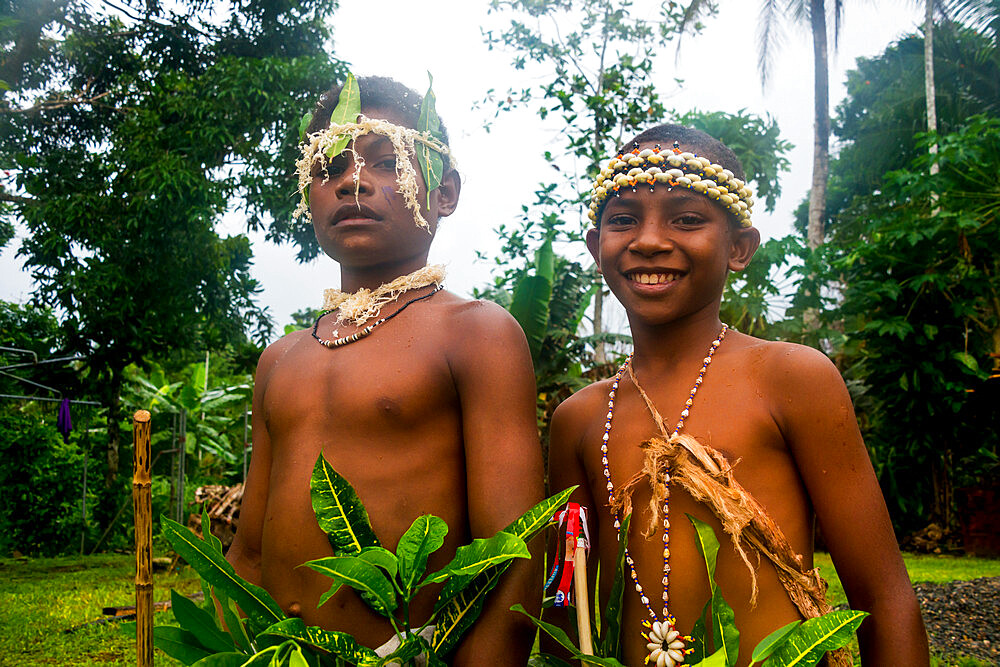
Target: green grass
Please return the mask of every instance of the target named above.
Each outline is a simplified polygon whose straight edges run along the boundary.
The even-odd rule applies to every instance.
[[[127,554],[103,554],[94,556],[39,559],[0,559],[0,665],[134,665],[136,661],[135,639],[125,636],[116,623],[87,626],[69,634],[66,630],[102,618],[102,607],[133,605],[135,598],[135,557]],[[170,600],[169,590],[175,588],[182,593],[191,594],[201,589],[198,578],[191,568],[186,568],[179,574],[154,574],[154,601]],[[171,612],[157,612],[154,616],[155,624],[174,624]],[[179,664],[157,650],[154,663],[158,666]]]
[[[1000,560],[995,560],[961,556],[903,553],[904,562],[912,582],[946,583],[952,581],[965,581],[985,577],[1000,576]],[[822,576],[829,584],[827,599],[833,607],[847,602],[846,594],[828,553],[817,552],[814,557],[814,561]],[[931,659],[931,667],[990,667],[989,663],[965,656],[935,656]],[[855,664],[859,664],[857,640],[853,639],[850,646],[855,658]]]

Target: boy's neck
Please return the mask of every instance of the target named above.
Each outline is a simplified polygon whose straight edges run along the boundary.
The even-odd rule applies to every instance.
[[[427,256],[422,256],[397,262],[361,267],[350,267],[341,265],[341,290],[345,292],[355,292],[362,288],[373,290],[400,277],[412,273],[427,265]]]
[[[644,368],[653,373],[669,372],[679,364],[685,363],[690,359],[703,359],[711,343],[719,336],[722,327],[717,308],[709,312],[696,314],[686,318],[657,326],[640,325],[631,327],[634,355],[633,365]]]

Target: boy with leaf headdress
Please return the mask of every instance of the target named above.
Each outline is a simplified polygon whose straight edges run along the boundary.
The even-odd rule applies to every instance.
[[[392,627],[347,586],[319,605],[331,581],[301,564],[332,554],[330,542],[317,523],[310,500],[310,477],[319,453],[351,484],[366,507],[379,542],[392,550],[416,517],[429,513],[443,518],[450,527],[442,548],[431,555],[428,572],[447,563],[459,545],[497,532],[543,497],[542,467],[534,414],[534,381],[527,344],[515,320],[498,305],[463,299],[443,289],[444,267],[427,265],[429,248],[440,219],[456,211],[461,186],[430,91],[423,97],[388,78],[348,78],[344,86],[331,89],[302,124],[302,158],[296,163],[302,200],[296,214],[310,216],[320,248],[340,265],[340,287],[324,293],[324,313],[310,329],[291,333],[267,348],[259,361],[253,404],[253,452],[239,528],[228,557],[242,576],[265,587],[289,615],[300,616],[307,625],[348,632],[365,646],[378,646],[394,635]],[[533,635],[509,606],[539,600],[538,574],[529,561],[518,561],[490,596],[477,624],[454,653],[454,665],[489,658],[489,664],[524,664]],[[429,587],[414,599],[409,615],[417,619],[430,617],[438,587]]]

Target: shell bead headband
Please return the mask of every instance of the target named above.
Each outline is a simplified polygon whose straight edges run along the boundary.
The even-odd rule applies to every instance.
[[[657,183],[666,184],[669,188],[680,187],[696,191],[715,201],[735,217],[741,227],[751,227],[750,217],[754,200],[751,189],[729,170],[693,153],[680,151],[678,142],[674,142],[672,151],[661,151],[660,146],[640,150],[636,143],[631,152],[623,153],[611,159],[595,180],[588,215],[594,225],[598,224],[601,212],[608,197],[613,194],[617,196],[621,187],[630,187],[634,190],[640,184],[648,184],[651,191]]]

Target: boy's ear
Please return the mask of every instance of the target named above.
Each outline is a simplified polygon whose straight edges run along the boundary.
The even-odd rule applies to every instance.
[[[738,228],[733,232],[731,248],[728,268],[732,271],[741,271],[747,267],[760,244],[760,235],[759,230],[753,227],[747,228]]]
[[[443,174],[441,182],[437,188],[438,196],[438,208],[439,216],[443,217],[451,215],[457,208],[461,187],[461,181],[459,173],[457,169],[450,169]]]
[[[586,231],[585,239],[586,245],[596,264],[598,273],[602,273],[600,264],[599,241],[600,232],[599,228],[592,227]]]

